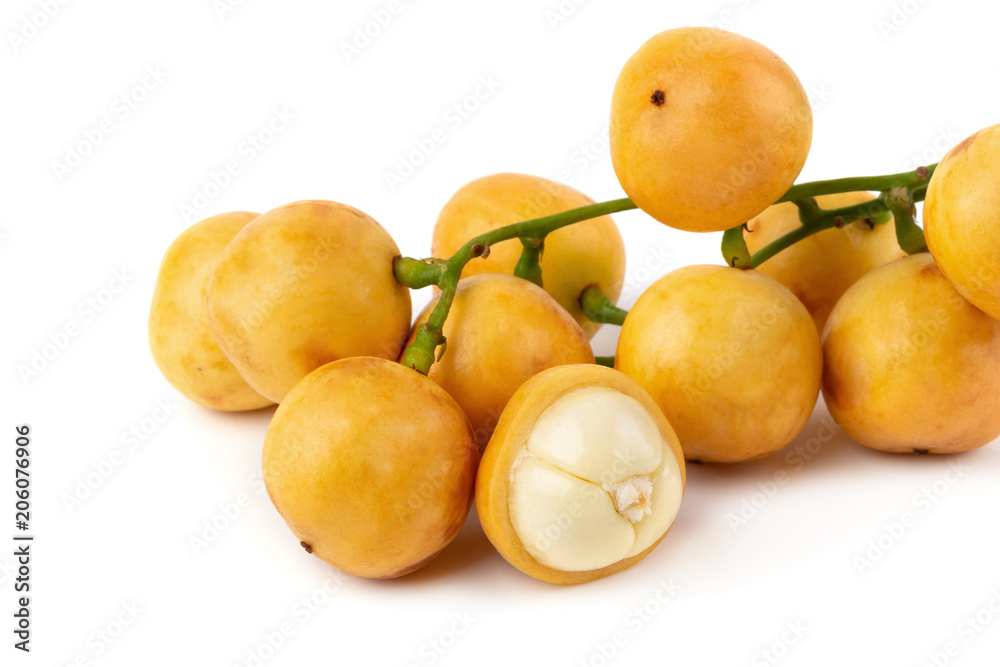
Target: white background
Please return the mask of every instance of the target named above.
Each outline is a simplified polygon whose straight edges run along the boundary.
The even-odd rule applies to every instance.
[[[601,1],[551,2],[402,1],[387,27],[349,59],[342,50],[389,0],[335,3],[247,0],[232,7],[210,0],[150,3],[103,0],[61,3],[45,21],[37,0],[6,0],[1,13],[0,84],[4,97],[0,127],[0,274],[3,320],[3,455],[0,459],[0,537],[6,546],[13,531],[13,424],[27,422],[33,428],[33,653],[12,650],[12,547],[0,547],[2,664],[196,665],[605,665],[923,665],[953,641],[957,656],[937,655],[938,664],[993,665],[1000,651],[999,445],[955,457],[894,457],[869,451],[824,428],[823,406],[790,448],[763,461],[735,466],[690,466],[685,502],[671,534],[649,558],[624,573],[576,588],[541,584],[506,565],[482,535],[474,514],[454,544],[426,568],[401,580],[378,582],[348,577],[303,552],[261,490],[258,459],[270,411],[244,415],[217,414],[186,401],[159,376],[146,347],[146,317],[158,263],[169,242],[195,219],[235,208],[262,211],[296,199],[325,198],[348,202],[380,220],[407,255],[425,256],[437,211],[460,185],[491,172],[518,171],[567,180],[597,200],[622,196],[605,149],[609,97],[620,66],[644,40],[667,27],[716,23],[761,41],[790,63],[814,98],[814,148],[800,180],[901,171],[939,158],[952,143],[1000,119],[999,5],[988,2],[721,0],[711,3]],[[630,250],[625,307],[657,276],[678,265],[719,261],[718,235],[685,235],[633,211],[617,216]],[[393,192],[384,177],[439,126],[448,138]],[[71,323],[80,329],[37,375],[24,380],[17,370]],[[276,108],[295,117],[250,160],[244,142],[266,127]],[[56,166],[105,120],[111,131],[68,174]],[[450,108],[474,94],[483,76],[497,83],[460,124],[445,121]],[[224,188],[211,188],[212,176],[234,159],[241,170]],[[617,331],[607,326],[595,340],[597,354],[612,354]],[[121,457],[106,479],[93,475],[117,449]],[[183,213],[207,187],[210,196],[192,217]],[[118,271],[128,283],[117,293],[104,292]],[[154,423],[158,401],[169,406],[169,417]],[[110,297],[97,314],[85,302]],[[90,495],[70,508],[66,500],[81,491]],[[415,312],[429,296],[415,292]]]

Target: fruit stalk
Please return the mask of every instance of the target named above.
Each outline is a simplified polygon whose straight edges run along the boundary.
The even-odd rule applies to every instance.
[[[910,254],[922,250],[922,232],[918,243],[913,229],[919,230],[912,218],[913,203],[924,200],[928,182],[937,164],[927,167],[920,167],[913,171],[881,176],[844,178],[800,184],[792,187],[777,203],[792,202],[799,206],[799,213],[802,226],[783,236],[761,249],[751,257],[751,266],[756,267],[797,242],[823,230],[843,227],[855,221],[865,219],[874,224],[883,224],[889,221],[889,215],[894,209],[900,209],[903,221],[896,217],[899,236],[899,225],[904,225],[904,235],[900,240],[901,247]],[[836,209],[821,209],[812,199],[817,196],[855,191],[880,191],[880,196],[871,201]],[[907,214],[902,214],[904,208]]]
[[[541,285],[542,279],[539,262],[545,236],[557,229],[590,219],[638,208],[631,199],[623,198],[595,204],[494,229],[468,241],[448,259],[428,258],[421,260],[405,257],[397,258],[393,266],[394,275],[400,283],[414,290],[436,284],[442,291],[441,297],[428,319],[418,330],[413,343],[404,352],[401,363],[426,375],[434,361],[437,348],[447,344],[442,331],[453,301],[462,270],[469,261],[488,254],[491,245],[517,238],[525,245],[514,274]],[[723,251],[727,264],[744,268],[756,267],[791,245],[818,232],[835,227],[842,227],[857,220],[869,219],[873,225],[886,223],[893,208],[900,209],[899,198],[904,190],[911,212],[913,203],[923,200],[936,164],[907,172],[877,176],[841,178],[793,185],[776,203],[793,202],[799,206],[803,225],[749,256],[739,227],[728,230],[723,237]],[[584,309],[593,308],[587,315],[595,322],[620,324],[627,312],[617,308],[599,291],[589,287],[580,298]],[[812,199],[817,196],[855,191],[878,191],[883,194],[871,202],[830,210],[821,209]],[[907,252],[922,250],[922,239],[916,239],[912,215],[901,215]]]
[[[722,245],[722,251],[726,264],[734,268],[747,269],[752,268],[752,263],[751,258],[743,233],[743,224],[725,231],[723,234]]]
[[[910,255],[928,250],[923,232],[915,221],[916,210],[914,200],[906,187],[898,187],[885,194],[895,220],[895,229],[898,243],[903,250]]]
[[[617,307],[598,287],[592,285],[583,292],[580,298],[581,305],[587,317],[595,322],[603,324],[612,324],[621,326],[628,311]]]
[[[636,208],[635,204],[626,198],[586,206],[556,214],[517,223],[489,231],[468,241],[450,258],[446,260],[431,258],[420,260],[401,258],[394,262],[393,270],[397,280],[402,284],[415,289],[428,286],[427,280],[431,269],[421,265],[441,265],[440,275],[436,284],[441,290],[441,297],[425,324],[420,327],[413,343],[404,352],[401,363],[424,374],[428,373],[433,363],[437,347],[446,343],[442,330],[451,307],[462,271],[468,262],[487,253],[491,245],[516,238],[543,238],[548,234],[560,228],[593,218]]]
[[[526,237],[521,239],[523,250],[515,267],[514,272],[515,276],[529,281],[541,287],[544,287],[541,267],[540,263],[544,247],[544,237]]]

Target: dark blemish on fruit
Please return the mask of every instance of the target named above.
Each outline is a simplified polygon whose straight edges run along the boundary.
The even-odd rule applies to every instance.
[[[656,90],[651,96],[650,101],[656,106],[662,106],[665,101],[665,93],[661,90]]]
[[[702,461],[698,459],[687,459],[687,462],[691,464],[699,465],[703,465],[703,461]]]
[[[871,218],[864,218],[862,222],[868,226],[870,230],[874,230],[875,226],[875,221]]]
[[[304,541],[300,541],[300,545],[306,552],[311,554],[313,551],[313,547],[308,543]]]
[[[955,156],[968,149],[975,141],[978,137],[979,133],[978,132],[968,137],[958,144],[950,151],[949,155]]]
[[[931,453],[928,449],[919,449],[915,448],[914,450],[913,448],[913,453],[920,455],[927,455]]]

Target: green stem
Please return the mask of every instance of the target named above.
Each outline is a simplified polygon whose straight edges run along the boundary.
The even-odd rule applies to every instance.
[[[628,312],[616,306],[601,290],[598,286],[592,285],[585,289],[580,298],[580,303],[586,317],[595,323],[622,325]]]
[[[541,287],[543,287],[543,280],[540,262],[544,246],[544,237],[542,238],[522,238],[521,240],[523,247],[522,252],[514,269],[514,276],[530,281]]]
[[[733,268],[748,269],[752,268],[751,257],[744,236],[744,225],[726,230],[723,235],[722,244],[722,252],[725,262]]]
[[[414,342],[404,352],[402,363],[426,374],[433,363],[437,348],[446,344],[442,330],[456,292],[459,279],[466,264],[474,258],[488,254],[490,245],[516,238],[528,240],[519,263],[520,275],[541,284],[540,268],[535,267],[541,248],[541,240],[557,229],[589,219],[638,208],[630,199],[624,198],[587,206],[494,229],[470,240],[448,260],[399,258],[393,264],[394,275],[400,283],[414,289],[436,284],[441,290],[441,295],[427,322],[418,329]],[[777,203],[792,201],[799,206],[803,225],[761,249],[750,258],[750,266],[757,266],[795,242],[825,229],[842,226],[859,219],[870,218],[875,222],[884,222],[884,213],[891,209],[886,194],[895,188],[905,188],[912,202],[921,201],[936,164],[909,172],[879,176],[844,178],[793,185]],[[855,191],[878,191],[884,193],[873,202],[826,211],[809,201],[816,196]],[[734,229],[725,233],[727,262],[745,267],[746,259],[742,253],[742,228],[735,228],[741,231],[739,239]],[[597,317],[605,317],[606,321],[623,320],[626,312],[611,305],[616,311],[598,308],[592,312]],[[539,247],[529,251],[532,239],[539,240]]]
[[[541,238],[558,229],[585,220],[637,208],[631,200],[626,198],[590,205],[556,214],[517,223],[491,230],[468,241],[450,258],[442,261],[433,259],[405,261],[401,259],[394,262],[394,275],[400,283],[414,289],[425,287],[428,269],[420,264],[428,265],[439,261],[441,267],[438,285],[441,290],[439,299],[428,319],[418,330],[414,341],[404,352],[401,363],[424,374],[428,373],[434,361],[436,348],[447,343],[443,334],[443,326],[452,305],[462,271],[468,262],[489,252],[490,245],[516,238]]]
[[[922,234],[912,218],[913,203],[924,199],[928,182],[936,165],[909,172],[884,176],[851,178],[803,184],[790,189],[789,193],[796,192],[799,198],[790,199],[788,194],[779,201],[793,201],[799,208],[799,214],[802,225],[757,251],[751,258],[752,267],[757,267],[783,250],[812,235],[827,229],[842,227],[862,219],[870,220],[873,225],[887,223],[894,207],[899,208],[901,204],[895,199],[904,198],[903,204],[909,212],[903,219],[904,230],[900,238],[900,223],[897,218],[897,235],[900,239],[900,246],[908,253],[907,246],[917,252],[924,248]],[[867,191],[881,190],[880,196],[873,200],[836,209],[823,209],[808,203],[815,195],[830,194],[848,191]],[[852,188],[848,190],[837,190],[833,185]]]
[[[614,368],[615,358],[614,356],[595,356],[595,362],[599,365],[605,366],[610,368]]]
[[[441,278],[445,263],[434,258],[421,260],[405,257],[396,257],[393,263],[393,271],[396,276],[403,275],[407,276],[407,286],[413,289],[417,289],[438,284]]]
[[[913,197],[907,189],[902,187],[891,190],[886,196],[895,220],[895,228],[898,244],[908,255],[926,251],[927,247],[923,232],[915,221],[916,210]]]
[[[938,164],[934,164],[927,167],[922,167],[913,171],[887,175],[863,177],[852,177],[811,182],[795,185],[790,188],[776,203],[804,200],[822,195],[863,191],[875,191],[884,192],[901,186],[913,189],[927,182]]]

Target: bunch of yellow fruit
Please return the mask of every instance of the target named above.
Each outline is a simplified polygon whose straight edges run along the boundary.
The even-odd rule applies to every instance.
[[[822,390],[832,416],[852,439],[889,452],[953,453],[985,445],[1000,435],[1000,126],[987,128],[959,144],[935,167],[881,179],[880,195],[839,189],[836,181],[792,187],[812,144],[812,113],[799,79],[777,55],[752,40],[714,28],[679,28],[653,36],[625,64],[612,95],[611,158],[627,199],[600,206],[570,187],[532,176],[499,173],[467,184],[444,206],[433,232],[432,259],[403,259],[393,239],[375,220],[347,204],[302,200],[261,214],[235,211],[205,219],[183,232],[166,251],[157,281],[148,325],[152,353],[165,378],[192,401],[223,411],[252,410],[279,403],[263,446],[263,473],[269,497],[305,550],[347,572],[376,579],[400,576],[423,566],[454,539],[475,500],[482,528],[501,555],[517,568],[544,581],[573,584],[605,576],[638,562],[663,539],[679,511],[685,483],[685,462],[743,462],[785,447],[804,427]],[[604,320],[586,306],[585,291],[604,297],[610,310],[622,289],[626,253],[615,221],[601,212],[637,207],[668,226],[696,232],[723,231],[727,266],[691,266],[676,270],[654,282],[622,320],[613,369],[596,363],[589,341]],[[409,288],[434,285],[441,291],[413,323]],[[913,203],[923,198],[926,239],[913,222]]]

